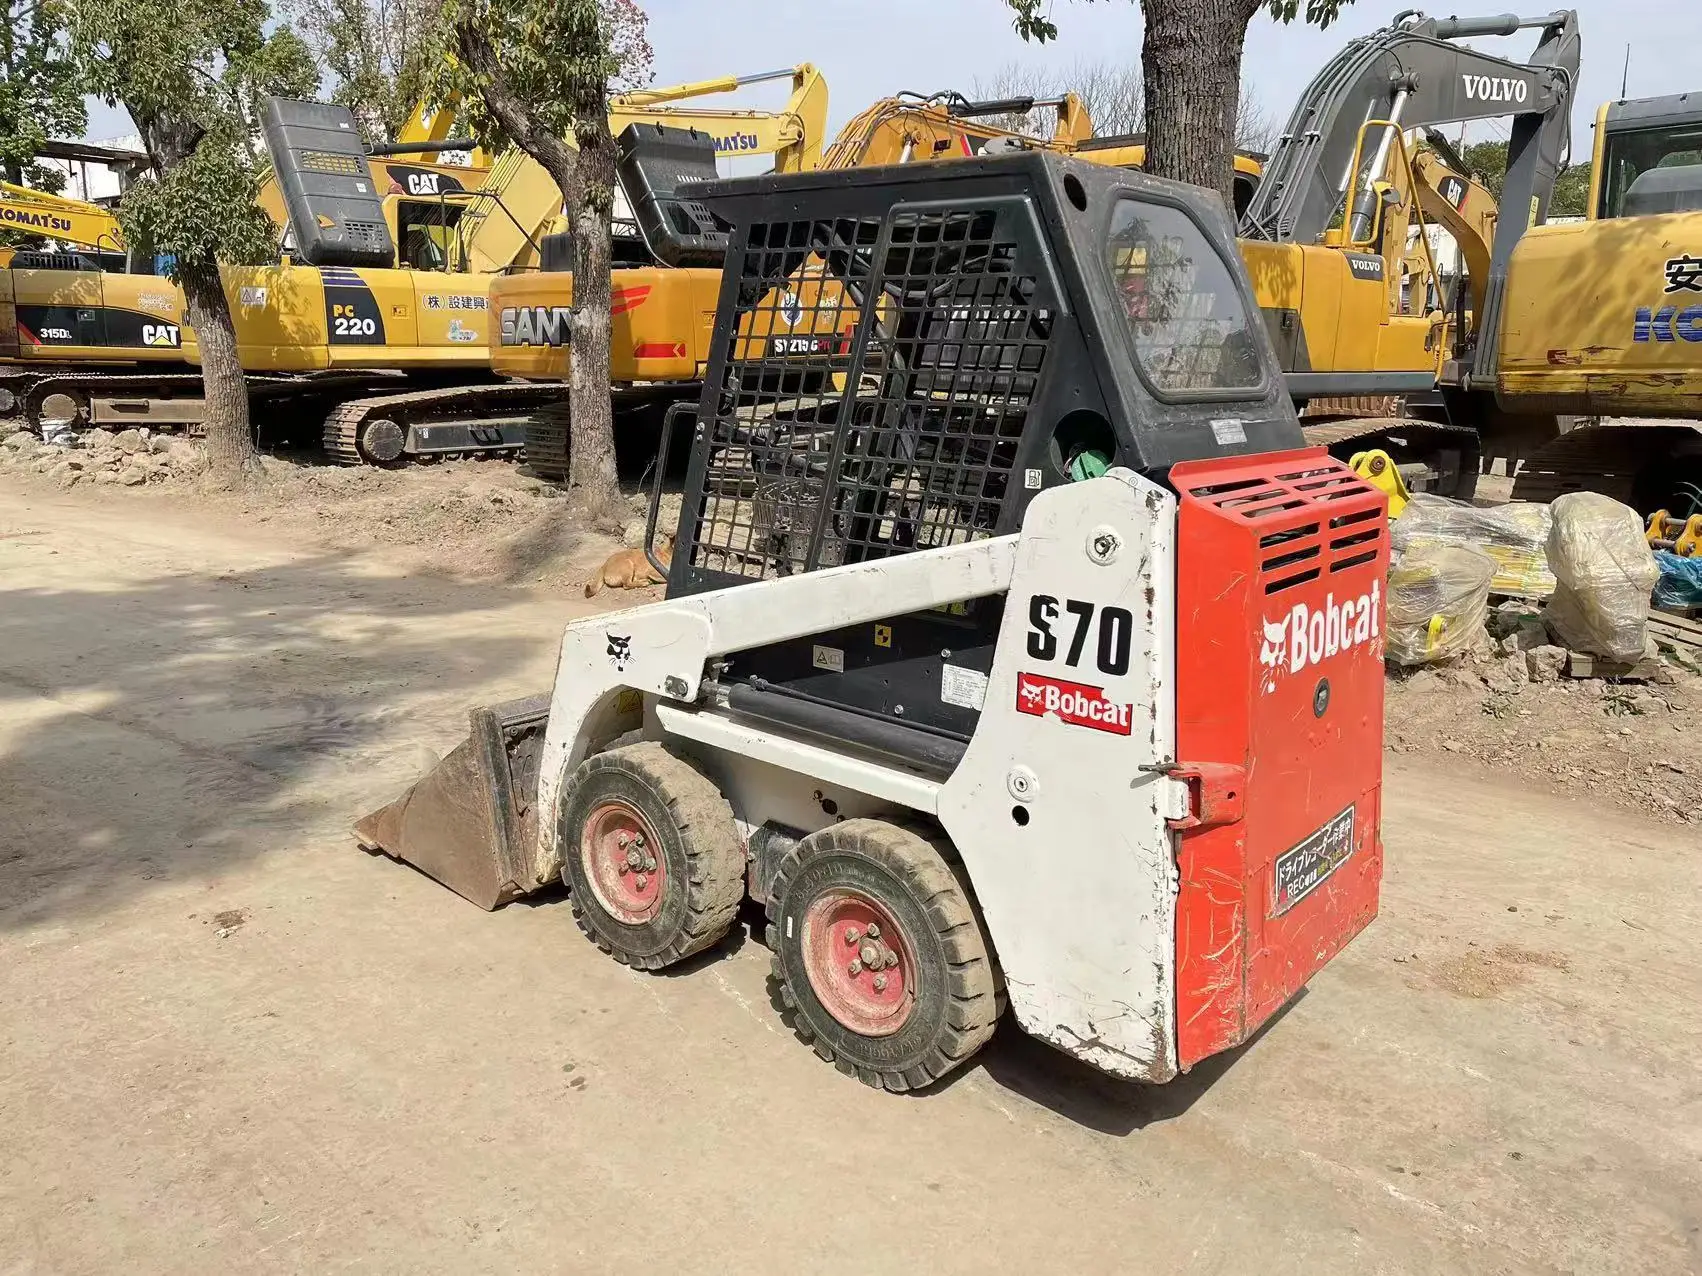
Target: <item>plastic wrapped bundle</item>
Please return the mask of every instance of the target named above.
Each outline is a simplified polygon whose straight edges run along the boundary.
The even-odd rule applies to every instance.
[[[1540,597],[1550,594],[1556,585],[1546,557],[1546,545],[1551,523],[1550,507],[1541,503],[1519,502],[1483,508],[1426,493],[1413,494],[1402,514],[1391,526],[1391,545],[1397,553],[1422,542],[1462,546],[1478,549],[1493,558],[1497,568],[1490,587],[1493,593]]]
[[[1548,560],[1558,582],[1545,614],[1551,631],[1570,648],[1621,662],[1632,663],[1643,657],[1651,591],[1660,575],[1639,518],[1632,509],[1600,493],[1574,492],[1558,497],[1552,504],[1553,521],[1547,545]]]
[[[1448,660],[1476,647],[1487,623],[1490,585],[1497,563],[1478,548],[1422,540],[1397,555],[1390,571],[1386,626],[1386,659],[1407,667]]]

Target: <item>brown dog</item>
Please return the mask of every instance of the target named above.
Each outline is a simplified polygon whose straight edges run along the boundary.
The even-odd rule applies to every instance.
[[[592,597],[604,587],[626,589],[637,588],[664,582],[666,577],[658,575],[642,548],[630,548],[617,551],[610,555],[584,586],[585,597]],[[664,565],[671,565],[672,537],[666,534],[658,534],[656,542],[656,555]]]

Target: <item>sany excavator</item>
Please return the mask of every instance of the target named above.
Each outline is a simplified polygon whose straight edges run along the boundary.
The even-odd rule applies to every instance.
[[[356,462],[492,447],[516,451],[522,444],[524,414],[545,395],[527,387],[495,383],[485,342],[489,273],[469,269],[476,260],[498,269],[537,251],[561,207],[560,193],[530,180],[524,164],[460,167],[364,153],[347,113],[310,103],[273,103],[267,133],[280,188],[296,182],[308,198],[293,210],[284,260],[272,267],[226,269],[226,289],[259,421],[327,418],[323,439],[336,458]],[[26,425],[56,427],[196,424],[203,412],[196,346],[176,288],[157,276],[61,270],[0,272],[0,358],[15,363]],[[787,113],[689,110],[666,103],[771,77],[737,77],[645,93],[616,103],[615,123],[656,118],[725,125],[730,146],[818,147],[827,89],[813,68],[797,68],[795,102]],[[456,144],[446,112],[409,128],[418,135],[378,151],[430,157]],[[392,386],[377,417],[348,406]],[[341,181],[345,186],[330,201],[354,200],[347,208],[319,207],[313,197]],[[323,234],[352,214],[362,229],[359,237]],[[287,200],[274,195],[267,210],[281,218]]]

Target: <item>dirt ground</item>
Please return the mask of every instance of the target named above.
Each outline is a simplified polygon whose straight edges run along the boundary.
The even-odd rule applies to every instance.
[[[410,870],[354,849],[348,821],[396,792],[462,733],[466,707],[547,687],[560,625],[588,608],[571,554],[540,571],[469,562],[466,540],[428,541],[429,504],[525,481],[472,462],[413,482],[420,505],[379,545],[324,504],[261,511],[175,500],[168,486],[64,492],[40,475],[0,476],[0,1273],[225,1270],[872,1271],[1702,1271],[1702,956],[1702,848],[1693,830],[1574,787],[1571,798],[1447,749],[1389,755],[1384,913],[1259,1039],[1162,1089],[1123,1088],[1006,1028],[970,1069],[922,1097],[885,1096],[842,1078],[793,1040],[770,1003],[763,950],[737,941],[666,978],[618,968],[579,937],[560,897],[485,914]],[[1631,717],[1687,727],[1689,698],[1678,711]],[[1658,756],[1682,759],[1687,736],[1675,731]],[[1393,690],[1390,720],[1401,733],[1404,690]]]

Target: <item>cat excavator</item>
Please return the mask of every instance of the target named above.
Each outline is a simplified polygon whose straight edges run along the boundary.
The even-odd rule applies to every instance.
[[[524,445],[542,472],[557,473],[548,458],[560,453],[559,473],[565,473],[565,411],[556,411],[562,392],[552,367],[563,359],[570,298],[552,295],[572,256],[559,192],[543,168],[516,148],[499,158],[483,191],[474,197],[465,218],[465,269],[498,271],[482,276],[489,291],[484,358],[508,383],[381,395],[346,402],[326,417],[323,437],[328,454],[343,462],[387,464],[433,453],[518,452]],[[680,347],[704,323],[696,300],[669,297],[651,277],[631,275],[655,263],[638,230],[626,188],[640,152],[654,152],[650,164],[675,162],[660,138],[686,132],[699,144],[678,172],[656,174],[666,190],[683,180],[715,178],[718,157],[770,157],[776,171],[806,171],[819,165],[828,103],[828,84],[814,64],[802,63],[789,68],[635,92],[613,99],[609,125],[617,136],[623,175],[614,228],[617,279],[614,303],[617,332],[625,315],[645,305],[643,335],[614,347],[617,411],[642,411],[660,401],[668,384],[679,379]],[[682,102],[777,81],[790,82],[787,99],[776,109],[720,108]],[[489,408],[498,401],[511,411],[494,418]],[[432,121],[432,128],[447,129],[447,111]]]

